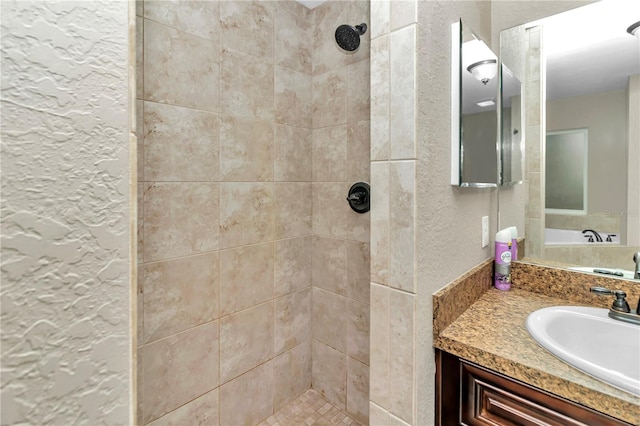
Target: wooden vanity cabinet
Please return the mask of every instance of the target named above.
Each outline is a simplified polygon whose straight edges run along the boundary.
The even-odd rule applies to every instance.
[[[517,381],[459,358],[453,355],[436,349],[436,425],[442,426],[457,425],[546,425],[569,426],[575,425],[596,426],[604,426],[631,425],[601,413]]]

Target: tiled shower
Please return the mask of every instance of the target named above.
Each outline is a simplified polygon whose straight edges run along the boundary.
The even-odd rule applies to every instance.
[[[269,417],[311,387],[363,425],[368,422],[369,390],[369,215],[351,212],[345,199],[352,182],[369,181],[369,37],[365,33],[359,51],[351,55],[337,48],[332,35],[338,25],[369,23],[369,1],[329,1],[312,10],[294,1],[143,1],[136,3],[137,54],[138,208],[138,424],[253,425]]]

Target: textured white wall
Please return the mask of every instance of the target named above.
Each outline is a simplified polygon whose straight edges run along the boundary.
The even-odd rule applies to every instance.
[[[131,353],[129,263],[130,250],[128,98],[128,4],[124,1],[2,1],[2,118],[1,200],[2,236],[1,338],[2,348],[2,424],[125,424],[130,422]]]

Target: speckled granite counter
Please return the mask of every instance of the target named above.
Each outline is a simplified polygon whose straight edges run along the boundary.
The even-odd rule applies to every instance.
[[[441,298],[451,300],[451,293],[459,293],[475,279],[481,278],[480,287],[486,287],[487,264],[483,264],[434,296],[434,335],[434,347],[520,381],[635,425],[640,425],[640,398],[610,386],[583,373],[559,360],[537,344],[526,331],[525,320],[531,312],[544,307],[562,305],[585,305],[584,301],[571,301],[538,293],[534,286],[531,291],[515,288],[508,292],[502,292],[490,287],[472,304],[456,318],[443,323],[437,312],[444,312]],[[587,275],[587,283],[591,276]]]

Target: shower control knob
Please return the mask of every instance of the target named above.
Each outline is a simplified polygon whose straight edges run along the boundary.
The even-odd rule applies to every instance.
[[[365,213],[369,211],[370,207],[370,188],[368,184],[364,182],[358,182],[352,185],[348,193],[347,200],[350,206],[355,212],[360,213]]]

